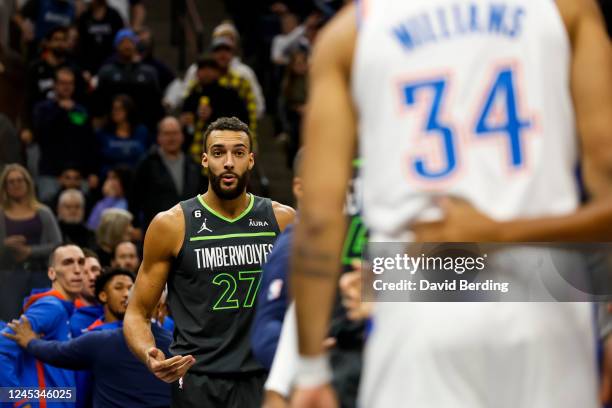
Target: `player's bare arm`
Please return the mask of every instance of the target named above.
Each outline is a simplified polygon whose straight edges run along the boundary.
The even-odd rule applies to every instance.
[[[177,205],[168,211],[160,213],[154,218],[147,231],[145,238],[143,259],[125,317],[124,326],[124,331],[127,343],[133,353],[160,379],[167,382],[173,382],[180,378],[196,360],[191,356],[177,356],[166,359],[162,351],[156,348],[150,326],[151,318],[167,280],[172,260],[178,253],[182,244],[184,232],[184,220],[181,208]]]
[[[349,6],[342,11],[321,33],[313,52],[311,72],[311,83],[305,121],[305,150],[303,166],[303,184],[304,192],[299,222],[296,230],[294,250],[292,260],[292,286],[297,302],[299,327],[300,351],[303,355],[313,356],[322,353],[322,344],[327,332],[328,320],[340,267],[340,251],[346,223],[343,211],[346,187],[351,174],[351,162],[355,144],[355,118],[349,87],[350,67],[355,37],[355,7]]]
[[[567,28],[572,46],[571,90],[575,107],[578,132],[581,144],[583,172],[587,190],[594,200],[612,193],[612,147],[611,138],[612,118],[612,57],[609,41],[602,16],[595,0],[560,0],[558,4]]]
[[[280,230],[283,231],[290,224],[294,222],[296,213],[294,209],[290,206],[284,205],[275,201],[272,201],[272,205],[275,216]]]

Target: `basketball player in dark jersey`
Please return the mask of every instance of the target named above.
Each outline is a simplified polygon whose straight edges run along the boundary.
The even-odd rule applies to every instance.
[[[204,136],[205,151],[202,156],[202,164],[209,172],[209,189],[206,193],[180,203],[169,210],[158,214],[150,225],[145,237],[144,256],[124,323],[126,340],[133,353],[160,379],[173,384],[172,407],[260,407],[266,373],[251,355],[249,337],[262,266],[271,250],[277,236],[294,218],[295,212],[292,208],[246,193],[249,173],[254,164],[251,135],[247,126],[235,118],[220,118],[209,126]],[[170,350],[175,357],[167,357],[155,346],[149,322],[166,282],[168,286],[168,303],[175,320],[174,340]]]

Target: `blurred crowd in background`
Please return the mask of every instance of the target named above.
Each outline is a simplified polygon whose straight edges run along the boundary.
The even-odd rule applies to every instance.
[[[269,137],[284,148],[289,168],[299,147],[299,130],[307,95],[309,53],[318,31],[343,3],[339,1],[244,2],[227,0],[224,5],[228,18],[212,28],[205,51],[183,73],[170,63],[155,57],[155,37],[170,33],[154,33],[147,25],[147,9],[156,5],[146,0],[7,0],[0,5],[0,239],[0,320],[18,316],[23,298],[32,288],[49,286],[45,266],[51,249],[61,242],[70,242],[96,251],[104,268],[110,265],[120,242],[132,241],[138,250],[147,227],[155,214],[206,190],[207,180],[201,167],[202,135],[207,125],[221,116],[235,116],[248,124],[258,138]],[[256,165],[249,187],[254,193],[269,196],[269,182],[260,165]],[[261,121],[270,121],[273,131],[264,136],[258,131]]]

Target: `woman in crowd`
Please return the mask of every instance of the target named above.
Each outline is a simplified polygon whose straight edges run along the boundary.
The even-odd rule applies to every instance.
[[[100,175],[104,178],[110,169],[118,165],[123,165],[134,168],[140,159],[146,152],[151,143],[147,128],[144,125],[135,123],[135,107],[132,97],[122,94],[116,96],[112,103],[112,108],[109,123],[97,132],[96,136],[100,151],[101,168]]]
[[[128,203],[126,195],[131,185],[132,173],[131,169],[123,165],[120,165],[108,171],[106,178],[102,186],[102,193],[103,197],[95,204],[87,221],[87,227],[91,230],[95,230],[98,228],[103,212],[107,209],[111,208],[128,209]]]
[[[0,295],[6,301],[2,302],[15,310],[0,311],[0,318],[7,314],[13,317],[18,314],[21,299],[34,287],[47,287],[50,283],[47,277],[47,259],[53,248],[61,243],[61,232],[52,212],[49,208],[38,202],[35,196],[33,180],[25,168],[17,164],[8,164],[0,175],[0,266],[1,276],[0,281],[10,281],[10,285],[0,285],[8,290],[0,290]],[[15,301],[7,301],[8,297]]]
[[[104,267],[110,266],[113,254],[118,244],[122,242],[132,240],[135,231],[132,225],[133,217],[129,211],[122,209],[112,208],[104,211],[102,215],[100,223],[96,231],[96,246],[94,250],[99,255],[100,264]]]

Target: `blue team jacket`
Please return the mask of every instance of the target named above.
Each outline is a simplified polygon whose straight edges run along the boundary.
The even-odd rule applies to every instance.
[[[89,306],[77,307],[75,311],[70,320],[71,333],[73,338],[79,337],[81,335],[85,333],[90,325],[104,314],[103,306],[99,305]]]
[[[270,370],[279,340],[285,313],[288,307],[288,292],[287,288],[288,282],[289,264],[293,234],[293,225],[289,225],[278,238],[271,253],[263,267],[262,278],[257,300],[257,309],[251,332],[251,345],[254,356],[259,363]]]
[[[75,376],[73,371],[57,368],[39,361],[30,354],[24,351],[14,342],[0,335],[0,386],[9,387],[34,387],[38,388],[55,387],[75,387]],[[69,320],[74,310],[74,303],[65,299],[58,291],[47,288],[43,289],[34,289],[31,295],[24,300],[24,313],[28,318],[35,332],[42,334],[42,339],[64,341],[70,338]],[[23,401],[17,404],[9,403],[0,403],[0,407],[41,408],[72,408],[74,403],[31,401],[27,403]],[[9,328],[5,327],[2,331],[12,332]]]

